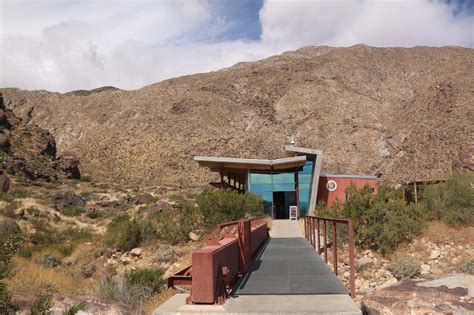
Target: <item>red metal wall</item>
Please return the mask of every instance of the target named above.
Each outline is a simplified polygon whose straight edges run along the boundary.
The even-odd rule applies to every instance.
[[[351,182],[355,184],[357,188],[361,188],[368,183],[372,188],[376,189],[377,178],[353,177],[355,176],[348,177],[344,177],[343,175],[337,176],[327,176],[321,175],[319,181],[317,197],[317,202],[323,202],[329,207],[335,203],[340,202],[345,202],[345,192],[346,188],[350,186]],[[337,187],[335,191],[329,191],[326,187],[326,185],[329,180],[333,180],[337,183]]]

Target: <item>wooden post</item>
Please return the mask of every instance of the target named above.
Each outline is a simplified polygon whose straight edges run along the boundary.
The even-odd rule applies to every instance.
[[[323,220],[323,232],[324,250],[325,262],[327,265],[328,260],[327,245],[327,227],[326,220]]]

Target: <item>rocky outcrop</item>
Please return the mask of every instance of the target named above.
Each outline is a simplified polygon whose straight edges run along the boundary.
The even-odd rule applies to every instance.
[[[69,206],[80,207],[84,207],[86,203],[84,199],[78,195],[71,191],[68,191],[64,192],[60,192],[56,194],[53,198],[52,203],[52,207],[56,209],[57,210],[61,210]]]
[[[2,170],[0,170],[0,191],[4,192],[4,193],[8,192],[10,184],[10,180],[6,173]]]
[[[380,290],[375,291],[367,296],[362,300],[362,304],[364,312],[369,315],[392,314],[474,314],[474,276],[463,274],[442,277],[434,280],[406,280],[399,283]]]
[[[2,164],[8,173],[30,180],[43,179],[49,181],[54,181],[66,178],[80,178],[79,164],[79,160],[72,155],[68,154],[63,157],[56,157],[56,143],[54,137],[47,131],[33,124],[26,123],[21,119],[16,116],[13,112],[5,107],[2,94],[0,92],[0,151],[2,159]]]

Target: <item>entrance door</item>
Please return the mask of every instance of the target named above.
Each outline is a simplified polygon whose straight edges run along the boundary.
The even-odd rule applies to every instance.
[[[296,205],[296,191],[279,191],[277,192],[273,192],[273,201],[274,215],[274,219],[289,219],[289,207],[295,205]]]

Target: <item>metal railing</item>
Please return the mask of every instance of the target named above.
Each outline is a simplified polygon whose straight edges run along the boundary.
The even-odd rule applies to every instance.
[[[333,261],[332,261],[334,273],[338,276],[337,255],[337,224],[347,225],[348,235],[348,242],[349,260],[350,276],[349,280],[351,298],[355,298],[355,257],[354,234],[352,220],[313,216],[304,216],[304,224],[305,236],[312,246],[317,250],[319,254],[324,253],[324,259],[327,264],[328,262],[328,223],[332,228],[332,240],[331,244]],[[321,235],[323,239],[323,246],[321,246]]]

